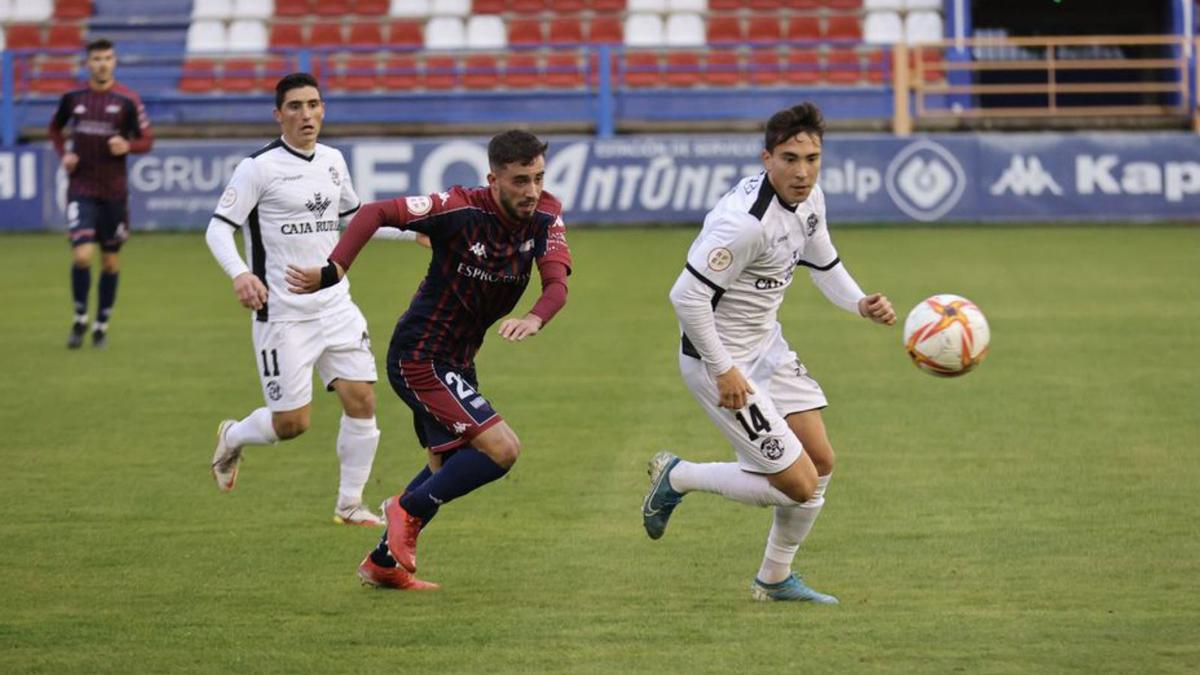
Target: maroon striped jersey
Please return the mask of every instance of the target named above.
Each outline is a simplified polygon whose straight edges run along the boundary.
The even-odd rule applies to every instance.
[[[420,232],[430,237],[432,254],[427,274],[394,331],[390,352],[405,360],[440,360],[462,368],[470,367],[489,327],[513,310],[530,281],[533,264],[562,263],[569,270],[571,263],[559,201],[547,191],[542,193],[532,219],[526,222],[514,222],[506,216],[486,187],[466,188],[456,186],[446,191],[426,196],[413,196],[393,200],[399,215],[379,224]],[[360,238],[351,226],[330,257],[346,268],[374,230]]]
[[[98,90],[88,87],[63,94],[56,112],[49,125],[50,136],[59,155],[72,152],[79,156],[78,164],[70,175],[69,196],[108,199],[124,199],[127,195],[126,156],[113,156],[108,147],[108,138],[118,135],[130,142],[130,153],[149,152],[153,142],[153,136],[145,109],[136,93],[119,83],[115,83],[107,90]],[[63,132],[69,127],[70,148],[67,147],[68,135]]]

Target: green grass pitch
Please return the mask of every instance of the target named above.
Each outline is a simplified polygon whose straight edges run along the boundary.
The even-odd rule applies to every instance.
[[[919,299],[939,291],[963,294],[981,306],[993,327],[992,353],[976,373],[946,381],[917,372],[902,352],[899,329],[871,325],[831,306],[801,274],[781,314],[787,337],[831,397],[826,419],[839,458],[827,505],[796,565],[815,587],[842,597],[838,608],[753,603],[747,588],[760,560],[770,513],[703,494],[687,498],[660,542],[646,539],[638,517],[648,457],[662,447],[702,461],[728,461],[732,454],[687,393],[676,370],[677,331],[666,293],[682,266],[692,230],[577,230],[570,235],[576,263],[569,304],[540,337],[512,346],[490,336],[478,360],[482,389],[524,440],[523,456],[511,476],[445,508],[421,539],[422,576],[445,584],[438,594],[410,594],[360,588],[353,570],[378,531],[334,527],[336,399],[318,394],[311,431],[293,442],[248,451],[235,493],[219,495],[207,470],[216,422],[261,406],[246,316],[198,235],[137,235],[129,245],[108,350],[68,352],[68,248],[62,236],[4,236],[0,241],[4,280],[0,470],[0,672],[550,672],[1110,673],[1200,672],[1200,228],[1110,227],[1097,228],[862,228],[834,232],[843,259],[865,289],[888,293],[902,318]],[[371,243],[352,271],[353,296],[369,318],[378,359],[424,268],[427,252],[412,245],[381,241]],[[382,443],[367,497],[373,504],[399,490],[423,461],[402,404],[383,382],[377,387]]]

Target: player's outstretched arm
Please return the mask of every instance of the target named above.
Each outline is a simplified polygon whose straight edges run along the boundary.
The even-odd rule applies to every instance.
[[[890,326],[896,324],[896,314],[888,298],[880,293],[875,293],[862,297],[858,302],[858,308],[859,314],[877,323]]]

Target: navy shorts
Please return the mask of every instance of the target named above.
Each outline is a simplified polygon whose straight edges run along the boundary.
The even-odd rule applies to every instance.
[[[446,452],[469,444],[471,440],[487,429],[503,420],[479,391],[474,368],[460,369],[443,362],[431,360],[409,361],[388,357],[388,379],[396,392],[413,411],[414,428],[420,443],[434,453]]]
[[[83,196],[70,198],[67,208],[69,227],[69,236],[72,247],[84,244],[98,242],[103,252],[118,252],[129,237],[127,199],[109,200]]]

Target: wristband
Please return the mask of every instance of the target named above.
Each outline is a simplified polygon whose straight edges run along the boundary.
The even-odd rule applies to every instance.
[[[340,281],[335,263],[331,261],[321,270],[320,283],[320,289],[328,288],[335,285]]]

